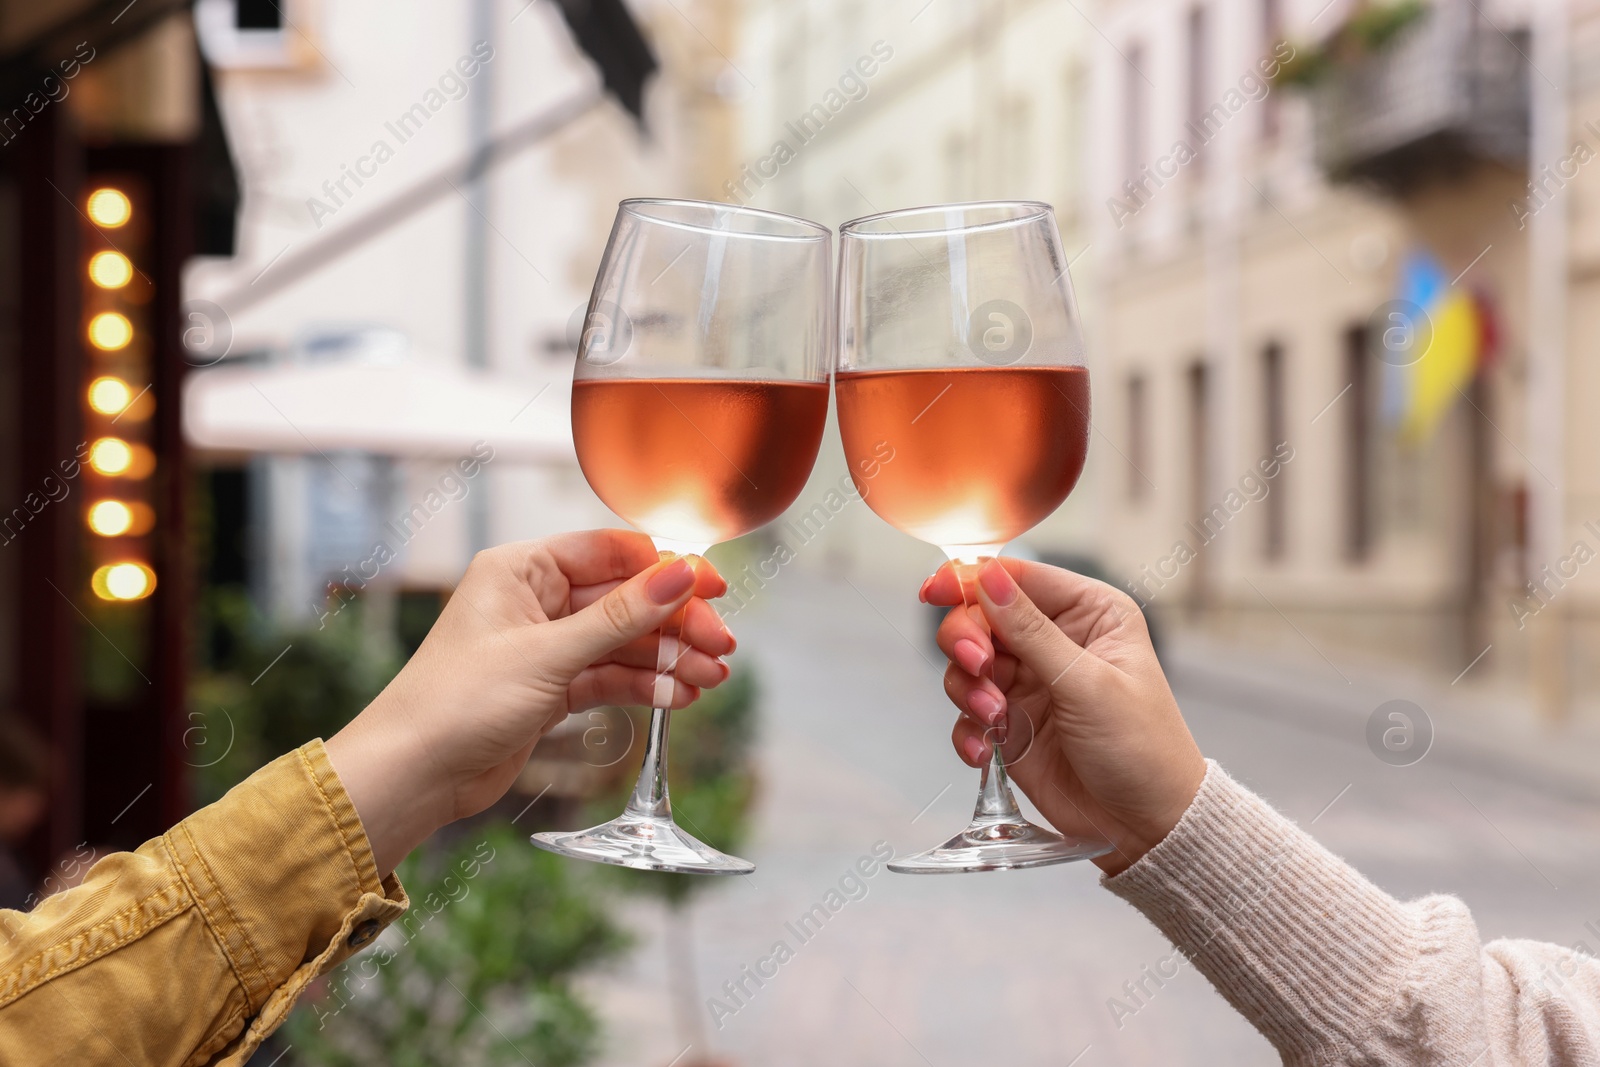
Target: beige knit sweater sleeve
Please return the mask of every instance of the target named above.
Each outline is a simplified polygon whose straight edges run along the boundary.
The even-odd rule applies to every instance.
[[[1600,1064],[1600,940],[1566,946],[1504,939],[1483,945],[1467,906],[1452,896],[1430,896],[1407,904],[1393,899],[1213,764],[1190,809],[1163,842],[1105,885],[1147,916],[1291,1065],[1468,1065]]]

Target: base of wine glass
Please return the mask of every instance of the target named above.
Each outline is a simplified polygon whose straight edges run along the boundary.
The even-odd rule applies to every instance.
[[[708,875],[739,875],[753,872],[756,865],[746,860],[725,854],[701,842],[678,827],[670,818],[626,812],[614,820],[586,830],[571,833],[545,832],[532,835],[531,840],[535,846],[563,856],[643,870]]]
[[[910,874],[965,873],[998,870],[1024,869],[1093,858],[1110,852],[1114,846],[1103,841],[1068,838],[1022,819],[993,820],[975,819],[963,832],[934,848],[911,856],[890,861],[887,866],[892,872]]]

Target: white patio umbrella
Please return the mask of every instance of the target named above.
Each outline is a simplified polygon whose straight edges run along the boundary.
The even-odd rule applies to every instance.
[[[494,448],[497,463],[576,464],[570,425],[570,379],[559,371],[554,378],[516,377],[409,360],[397,363],[351,362],[312,364],[222,366],[190,373],[183,394],[183,422],[187,441],[198,449],[279,453],[307,453],[354,449],[403,458],[457,459],[482,441]]]

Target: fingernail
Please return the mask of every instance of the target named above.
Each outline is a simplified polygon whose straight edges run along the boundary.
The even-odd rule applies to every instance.
[[[731,675],[731,669],[730,665],[726,663],[724,659],[720,657],[715,657],[714,660],[723,670],[723,681],[726,681]]]
[[[648,580],[646,588],[648,594],[655,603],[663,605],[672,603],[693,586],[695,580],[693,568],[681,557],[671,561]]]
[[[963,743],[963,748],[969,760],[974,763],[981,762],[984,754],[984,747],[982,741],[976,737],[967,737]]]
[[[979,688],[971,692],[968,698],[969,709],[987,724],[994,724],[1003,714],[1003,706],[997,697],[986,689]]]
[[[977,643],[970,639],[963,638],[955,643],[954,654],[957,661],[967,673],[975,676],[979,674],[987,661],[988,656]]]
[[[1000,606],[1010,605],[1016,597],[1018,587],[1002,564],[997,561],[989,561],[979,572],[979,582],[991,601]]]
[[[927,591],[933,580],[933,576],[930,576],[924,580],[919,589],[918,598],[920,602],[927,603]]]
[[[729,644],[728,652],[723,655],[727,655],[737,650],[738,644],[736,636],[728,629],[724,626],[724,633],[728,640]]]

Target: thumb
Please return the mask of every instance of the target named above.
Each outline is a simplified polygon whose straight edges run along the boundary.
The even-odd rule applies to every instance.
[[[691,597],[696,580],[694,569],[685,557],[679,556],[646,569],[585,608],[548,624],[544,628],[553,640],[547,654],[549,664],[568,682],[597,659],[626,643],[659,630]]]
[[[1053,695],[1064,696],[1081,686],[1100,664],[1097,658],[1070,638],[1030,600],[998,559],[986,562],[979,572],[976,586],[979,602],[994,634],[1020,662],[1046,683]]]

